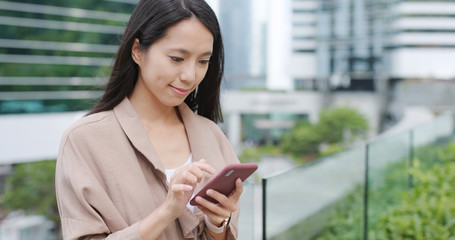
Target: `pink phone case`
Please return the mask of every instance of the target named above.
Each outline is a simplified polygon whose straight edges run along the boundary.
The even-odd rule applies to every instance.
[[[227,196],[235,189],[235,180],[239,178],[244,182],[258,167],[258,165],[254,163],[245,163],[243,164],[232,164],[227,166],[218,174],[211,180],[191,199],[190,204],[194,206],[200,205],[195,201],[196,196],[200,196],[214,203],[218,203],[216,200],[206,195],[206,191],[209,189],[215,190]]]

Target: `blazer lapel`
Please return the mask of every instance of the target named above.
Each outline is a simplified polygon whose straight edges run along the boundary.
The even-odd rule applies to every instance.
[[[204,159],[214,168],[219,171],[224,165],[223,157],[219,150],[218,142],[216,138],[208,125],[205,121],[210,121],[206,119],[202,119],[202,117],[195,114],[186,104],[179,105],[179,111],[184,123],[191,150],[193,157],[193,161],[198,161]]]
[[[219,163],[223,163],[221,158],[223,157],[217,149],[217,140],[206,124],[204,124],[203,120],[198,116],[183,102],[178,108],[184,124],[194,161],[199,161],[200,159],[204,159],[213,167],[218,170],[223,166]],[[139,151],[152,163],[155,168],[161,170],[164,174],[165,170],[149,138],[143,125],[128,98],[125,98],[121,103],[116,106],[113,110],[123,130],[134,147]]]
[[[140,152],[151,162],[154,167],[159,170],[165,175],[165,170],[149,138],[145,129],[136,112],[130,102],[128,98],[126,98],[113,109],[116,116],[123,130],[134,147]]]

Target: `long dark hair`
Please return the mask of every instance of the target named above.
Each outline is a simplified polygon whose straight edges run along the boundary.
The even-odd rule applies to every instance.
[[[199,115],[206,117],[216,122],[222,121],[222,115],[220,105],[220,87],[224,69],[224,52],[220,28],[215,14],[208,4],[203,0],[141,0],[136,7],[132,14],[123,36],[116,56],[114,65],[103,95],[100,100],[90,112],[90,114],[113,109],[117,105],[126,97],[132,93],[138,77],[139,69],[137,65],[133,60],[131,56],[131,51],[135,38],[139,39],[141,49],[146,49],[157,40],[165,36],[167,29],[172,25],[182,20],[194,17],[204,24],[211,32],[214,38],[212,54],[207,72],[204,78],[195,91],[189,94],[185,101],[188,106]]]

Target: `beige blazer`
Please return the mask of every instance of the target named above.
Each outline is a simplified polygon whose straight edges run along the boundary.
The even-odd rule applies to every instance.
[[[57,161],[56,178],[56,187],[58,204],[62,225],[63,236],[65,240],[76,239],[99,239],[140,240],[138,223],[161,204],[165,200],[169,185],[165,176],[165,171],[140,120],[129,100],[126,98],[112,110],[83,117],[67,129],[62,139]],[[194,113],[185,103],[178,107],[185,126],[194,160],[204,159],[219,172],[226,164],[237,163],[238,159],[225,136],[215,123]],[[186,239],[212,239],[205,228],[204,214],[196,207],[194,213],[188,209],[162,233],[159,239],[167,240]],[[237,234],[238,210],[233,216],[228,232],[228,239],[236,239]],[[206,175],[194,191],[201,189],[208,181],[210,176]]]

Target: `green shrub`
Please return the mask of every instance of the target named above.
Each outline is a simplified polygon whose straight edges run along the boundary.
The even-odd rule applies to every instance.
[[[426,170],[421,167],[419,161],[415,161],[414,166],[410,169],[410,173],[414,180],[414,187],[407,192],[403,194],[403,200],[400,204],[390,207],[379,219],[377,233],[378,239],[404,239],[427,240],[425,239],[440,240],[455,239],[455,189],[453,184],[455,183],[455,162],[449,162],[446,164],[438,164],[433,166],[430,170]]]
[[[340,151],[358,141],[364,139],[368,130],[368,120],[354,109],[347,107],[339,107],[337,108],[323,110],[319,115],[319,122],[314,124],[304,121],[297,123],[288,133],[283,135],[280,140],[283,153],[288,154],[298,160],[297,162],[306,162],[302,159],[312,160],[322,156],[326,156],[330,153],[335,153]],[[329,145],[328,152],[320,151],[323,145]]]
[[[244,148],[239,156],[239,158],[240,162],[245,163],[254,162],[258,162],[260,161],[262,156],[267,155],[278,155],[282,154],[282,153],[281,149],[275,146],[271,145],[266,145],[264,146],[254,147],[248,148]]]
[[[320,134],[317,132],[317,128],[312,124],[303,122],[298,124],[288,133],[283,136],[281,140],[281,145],[283,152],[288,153],[294,157],[299,158],[304,155],[308,155],[317,154],[319,146],[321,142]]]
[[[320,152],[319,157],[324,157],[336,154],[336,153],[341,152],[345,150],[340,144],[330,144]]]
[[[317,131],[324,142],[331,143],[341,143],[349,145],[357,140],[365,137],[368,129],[368,122],[366,118],[356,110],[352,108],[348,107],[338,107],[333,109],[323,110],[319,115],[319,121],[317,125],[318,130]]]
[[[34,162],[15,165],[13,174],[7,177],[5,185],[5,191],[0,200],[0,205],[2,209],[9,211],[20,210],[18,209],[24,210],[26,214],[41,214],[56,222],[59,222],[59,218],[56,199],[54,178],[55,180],[55,173],[56,161],[54,160]]]
[[[380,178],[370,179],[368,204],[368,234],[369,240],[385,240],[392,239],[403,240],[407,239],[412,240],[455,240],[455,143],[452,142],[444,146],[428,146],[417,149],[415,154],[423,160],[414,160],[412,167],[407,170],[406,159],[392,164],[383,170]],[[339,239],[362,239],[362,231],[358,226],[363,223],[363,188],[358,188],[347,196],[336,208],[322,233],[314,239],[320,240]],[[411,175],[413,181],[408,181]]]
[[[327,223],[327,225],[323,232],[318,236],[314,239],[321,240],[334,240],[347,239],[352,240],[361,239],[362,233],[363,202],[363,198],[362,189],[358,187],[354,192],[350,194],[342,201],[338,204],[332,214]]]

